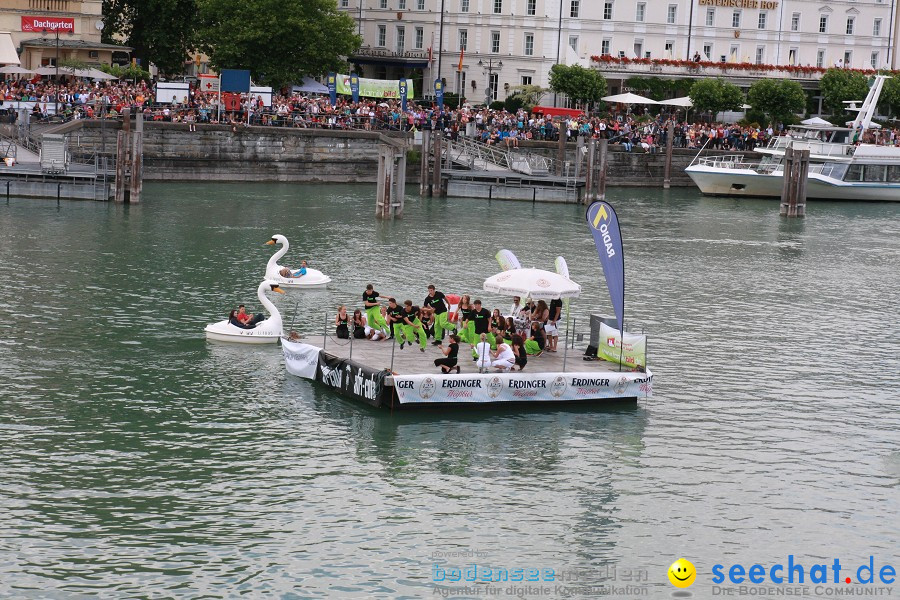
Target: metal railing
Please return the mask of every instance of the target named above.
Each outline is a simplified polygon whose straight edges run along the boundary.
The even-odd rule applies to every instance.
[[[697,160],[698,164],[710,167],[729,169],[748,169],[757,170],[761,168],[765,169],[772,167],[772,171],[777,165],[774,163],[768,163],[764,165],[759,162],[750,162],[746,161],[744,156],[738,155],[724,155],[720,156],[712,156],[702,157]]]
[[[477,142],[471,139],[461,137],[456,140],[445,140],[445,148],[452,161],[458,164],[464,164],[474,170],[489,170],[493,167],[504,170],[509,170],[529,175],[547,175],[554,169],[555,161],[537,154],[522,151],[505,149]]]

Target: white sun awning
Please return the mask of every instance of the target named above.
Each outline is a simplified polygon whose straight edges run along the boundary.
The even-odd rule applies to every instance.
[[[0,32],[0,65],[20,65],[20,61],[13,42],[10,33],[6,32]]]

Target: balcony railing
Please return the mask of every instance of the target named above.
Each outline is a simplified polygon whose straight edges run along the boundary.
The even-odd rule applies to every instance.
[[[600,70],[612,72],[660,74],[707,77],[781,78],[802,79],[818,81],[827,70],[823,68],[799,65],[798,66],[727,62],[695,61],[668,59],[656,59],[617,57],[608,55],[598,56],[591,56],[592,65]],[[875,70],[855,69],[848,70],[869,75],[874,74]]]

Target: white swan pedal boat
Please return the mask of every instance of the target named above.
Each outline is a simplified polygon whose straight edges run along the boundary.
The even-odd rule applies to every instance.
[[[270,316],[266,319],[257,323],[255,327],[247,329],[231,324],[228,319],[215,323],[207,325],[205,329],[206,339],[225,342],[253,344],[276,343],[282,335],[283,330],[282,318],[279,311],[265,295],[265,291],[269,290],[279,293],[285,293],[276,281],[266,280],[258,286],[257,295],[261,303]]]
[[[290,246],[286,237],[277,233],[265,244],[270,245],[279,244],[283,245],[267,262],[265,278],[276,282],[286,289],[305,289],[324,288],[331,281],[330,277],[315,269],[307,267],[306,274],[300,277],[283,277],[280,272],[286,267],[278,264],[278,260],[286,254]],[[292,273],[296,270],[287,267]]]

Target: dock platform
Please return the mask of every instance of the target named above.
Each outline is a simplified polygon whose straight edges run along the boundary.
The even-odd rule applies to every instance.
[[[530,357],[524,371],[479,373],[467,344],[461,344],[458,363],[462,373],[443,374],[433,361],[443,356],[439,348],[429,343],[423,353],[417,345],[400,349],[396,341],[344,340],[319,335],[307,337],[299,341],[282,340],[286,369],[290,374],[314,380],[344,395],[377,407],[404,408],[517,405],[557,405],[567,403],[591,403],[604,404],[615,401],[634,401],[652,396],[652,372],[620,371],[618,365],[598,359],[584,361],[585,348],[569,348],[566,354],[561,347],[557,353],[545,352],[540,356]]]

